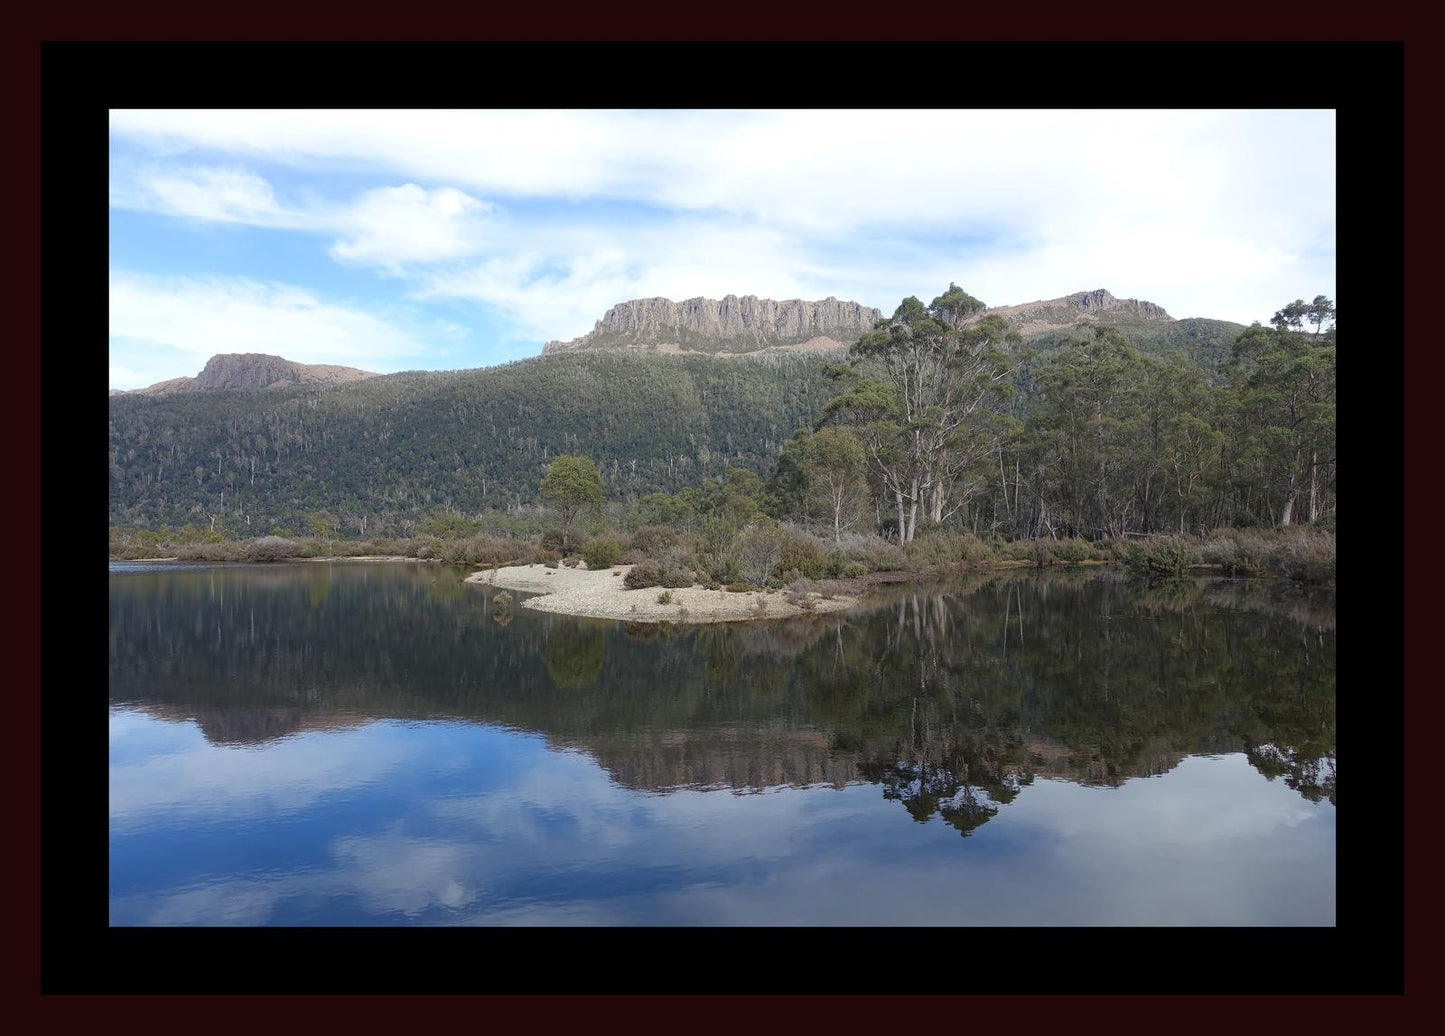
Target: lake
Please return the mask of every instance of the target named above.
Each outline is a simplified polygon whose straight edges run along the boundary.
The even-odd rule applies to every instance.
[[[454,568],[416,563],[206,566],[110,564],[109,913],[111,926],[264,925],[1211,925],[1335,925],[1335,593],[1278,581],[1195,578],[1143,584],[1101,569],[990,573],[884,592],[852,611],[812,619],[664,628],[550,615],[504,606]]]

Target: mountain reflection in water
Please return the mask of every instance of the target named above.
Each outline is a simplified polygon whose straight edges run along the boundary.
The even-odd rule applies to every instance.
[[[968,836],[1045,777],[1098,787],[1168,773],[1187,756],[1243,753],[1253,768],[1313,801],[1335,802],[1335,614],[1333,593],[1262,581],[1190,579],[1143,585],[1100,571],[982,574],[933,586],[894,590],[846,613],[793,620],[683,627],[634,626],[497,607],[488,588],[461,583],[461,572],[437,566],[320,565],[121,572],[110,579],[111,702],[160,719],[195,722],[211,744],[257,746],[309,731],[346,729],[383,719],[470,721],[540,735],[549,748],[581,751],[623,787],[648,792],[873,784],[921,823],[938,819]]]

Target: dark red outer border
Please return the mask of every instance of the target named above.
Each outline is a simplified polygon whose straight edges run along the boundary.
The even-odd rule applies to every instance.
[[[526,6],[473,7],[471,25],[435,10],[408,26],[393,8],[370,20],[361,6],[337,13],[291,5],[248,6],[243,24],[224,8],[190,5],[170,10],[117,5],[89,14],[52,7],[25,11],[10,32],[4,69],[21,146],[4,165],[20,189],[11,215],[20,247],[9,254],[22,323],[12,355],[16,379],[5,409],[12,443],[39,443],[39,248],[39,41],[63,39],[434,39],[442,36],[477,39],[994,39],[1406,40],[1413,33],[1400,8],[1377,4],[1352,11],[1346,24],[1325,8],[1228,3],[1207,7],[1127,3],[1057,15],[955,6],[948,15],[890,8],[820,12],[741,3],[724,8],[650,4],[592,6],[565,13]],[[1327,1020],[1338,1030],[1390,1031],[1406,1020],[1405,997],[972,997],[962,1004],[954,997],[492,997],[480,1005],[473,998],[349,997],[226,997],[222,1011],[196,997],[41,997],[39,975],[38,738],[22,736],[10,758],[17,801],[10,864],[19,868],[13,899],[12,1005],[40,1014],[46,1025],[116,1024],[125,1017],[163,1030],[220,1020],[333,1026],[348,1014],[385,1026],[432,1025],[442,1014],[463,1025],[551,1029],[575,1023],[600,1028],[610,1021],[638,1030],[704,1023],[728,1027],[842,1023],[853,1032],[937,1022],[954,1026],[995,1019],[1038,1032],[1059,1023],[1079,1031],[1144,1017],[1169,1026],[1188,1021],[1219,1027]],[[1433,134],[1420,115],[1432,63],[1421,49],[1406,47],[1406,116],[1407,285],[1411,299],[1431,298],[1426,279],[1438,223],[1438,195],[1425,162]],[[1426,403],[1439,362],[1419,309],[1406,315],[1407,335],[1417,345],[1405,355],[1405,474],[1432,475],[1404,480],[1407,545],[1424,548],[1425,519],[1433,515],[1434,463],[1419,463],[1438,435]],[[39,731],[40,613],[29,604],[31,591],[41,586],[40,552],[23,548],[11,563],[20,569],[19,591],[8,604],[20,678],[11,685],[23,732]],[[1410,686],[1407,748],[1414,772],[1423,776],[1422,758],[1438,676],[1430,679],[1417,645],[1438,635],[1423,581],[1406,579],[1406,678]],[[1438,894],[1409,868],[1406,995],[1427,996],[1435,984],[1422,966],[1420,934],[1438,914]],[[42,536],[39,452],[20,451],[9,514],[20,545]],[[1407,856],[1421,861],[1427,836],[1418,825],[1405,831]],[[1433,809],[1416,794],[1416,811]]]

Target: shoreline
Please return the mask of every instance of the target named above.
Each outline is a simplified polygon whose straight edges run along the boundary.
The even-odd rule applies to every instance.
[[[699,585],[669,589],[658,586],[628,590],[623,580],[633,565],[620,565],[598,570],[560,567],[554,569],[538,564],[482,569],[465,578],[465,582],[536,595],[519,603],[530,610],[585,617],[649,623],[680,623],[693,624],[763,620],[841,612],[858,603],[858,597],[808,593],[809,608],[790,603],[786,592],[710,590]],[[670,603],[662,604],[656,599],[663,594],[670,594]]]

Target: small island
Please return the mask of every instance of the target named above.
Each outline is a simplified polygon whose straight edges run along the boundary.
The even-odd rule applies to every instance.
[[[635,565],[620,565],[604,569],[568,568],[531,564],[483,570],[469,575],[465,581],[538,595],[521,602],[522,608],[587,617],[650,623],[672,622],[707,623],[782,618],[844,610],[857,602],[857,598],[813,590],[784,592],[756,590],[730,591],[696,585],[666,589],[654,587],[628,588],[626,578]]]

